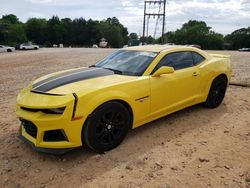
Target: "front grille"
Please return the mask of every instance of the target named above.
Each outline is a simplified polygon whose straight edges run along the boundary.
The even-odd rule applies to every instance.
[[[37,137],[37,128],[32,122],[27,120],[21,119],[21,124],[27,133],[31,136],[35,138]]]

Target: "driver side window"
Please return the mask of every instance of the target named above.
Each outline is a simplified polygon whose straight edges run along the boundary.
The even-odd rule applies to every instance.
[[[164,66],[168,66],[172,67],[176,70],[179,70],[185,68],[192,67],[193,65],[193,58],[191,52],[175,52],[170,54],[169,54],[162,58],[160,62],[158,64],[154,69],[152,73],[153,73],[161,67]]]

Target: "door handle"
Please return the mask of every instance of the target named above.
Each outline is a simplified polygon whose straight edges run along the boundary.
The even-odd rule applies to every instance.
[[[193,75],[194,76],[198,76],[200,74],[197,72],[193,72],[192,76]]]

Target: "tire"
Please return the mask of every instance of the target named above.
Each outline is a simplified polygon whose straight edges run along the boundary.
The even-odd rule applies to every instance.
[[[127,133],[130,126],[131,118],[129,113],[125,106],[118,102],[113,101],[105,103],[96,109],[90,116],[87,121],[84,125],[83,130],[83,135],[82,133],[84,143],[90,148],[98,153],[102,153],[106,151],[111,150],[118,146],[124,139]]]
[[[23,47],[22,50],[26,50],[27,49]]]
[[[38,50],[37,46],[36,48],[35,46],[34,50]]]
[[[222,102],[224,98],[227,86],[227,80],[222,76],[218,76],[220,77],[215,78],[212,83],[207,99],[205,103],[204,103],[206,107],[211,108],[215,108],[219,106]]]
[[[12,50],[11,49],[7,49],[7,52],[12,52]]]

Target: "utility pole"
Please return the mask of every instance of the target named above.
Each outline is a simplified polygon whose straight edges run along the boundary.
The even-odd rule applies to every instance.
[[[164,40],[165,24],[165,16],[166,0],[145,0],[144,3],[144,12],[143,29],[143,38],[145,41],[146,22],[146,18],[148,19],[147,24],[147,29],[149,26],[149,20],[151,16],[154,18],[156,17],[157,19],[155,31],[157,29],[158,19],[161,19],[162,17],[162,30],[161,39],[161,43],[164,44]],[[157,13],[151,13],[147,11],[147,8],[150,6],[155,6],[155,8],[157,4],[159,7],[159,12]],[[161,8],[163,5],[163,10],[161,10]],[[145,43],[145,42],[146,41],[142,42]]]
[[[166,4],[166,0],[164,0],[164,3],[163,8],[164,6],[163,11],[163,19],[162,32],[162,39],[161,37],[162,40],[162,44],[164,44],[164,39],[165,25],[165,12]]]

